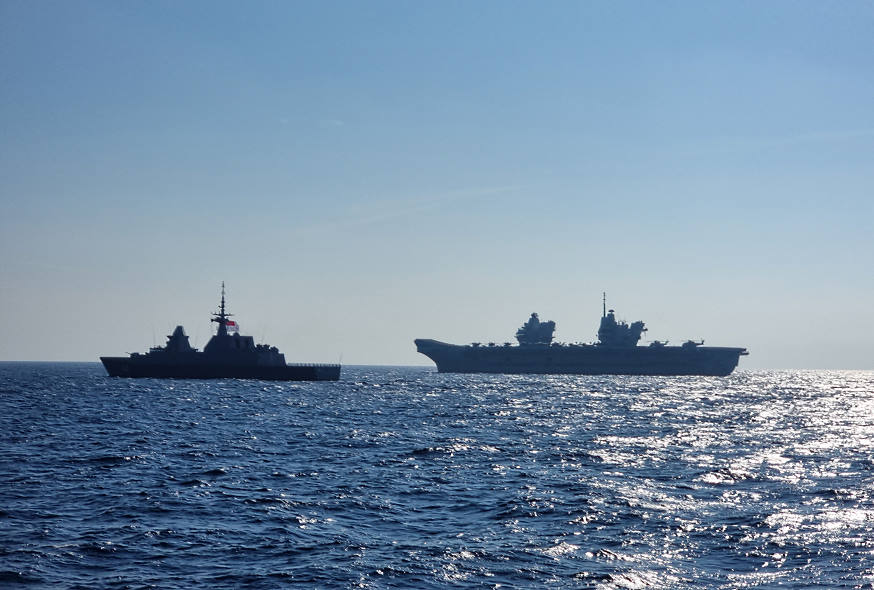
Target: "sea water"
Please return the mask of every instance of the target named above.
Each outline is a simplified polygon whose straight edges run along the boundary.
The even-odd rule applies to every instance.
[[[727,378],[458,375],[438,374],[431,368],[344,367],[340,382],[190,381],[110,379],[98,364],[4,364],[0,364],[0,586],[7,588],[461,588],[869,588],[874,580],[874,372],[738,371]]]

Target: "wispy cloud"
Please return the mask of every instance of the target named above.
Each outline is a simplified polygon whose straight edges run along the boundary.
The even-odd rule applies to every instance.
[[[516,186],[497,186],[459,189],[429,194],[422,194],[408,198],[388,201],[375,199],[367,203],[356,206],[344,211],[336,218],[330,221],[318,222],[299,228],[304,231],[322,230],[332,228],[343,228],[364,226],[417,215],[443,207],[461,202],[491,197],[518,191],[522,187]]]
[[[357,215],[353,218],[347,219],[345,225],[366,225],[400,217],[405,217],[432,210],[454,203],[476,199],[490,197],[520,190],[515,186],[504,186],[500,187],[486,187],[461,189],[429,195],[422,195],[409,199],[375,205],[364,210],[362,215]]]
[[[326,119],[310,120],[309,125],[315,125],[321,128],[325,129],[338,128],[346,126],[346,121],[338,118],[324,118]],[[293,123],[293,119],[287,116],[278,117],[278,123],[282,126],[287,126]],[[300,124],[299,120],[296,124]]]
[[[849,129],[825,131],[802,133],[774,139],[775,142],[786,143],[798,143],[802,142],[807,143],[830,142],[869,137],[874,137],[874,128],[866,129]]]
[[[324,128],[337,128],[345,126],[345,121],[340,119],[332,118],[330,119],[323,119],[319,121],[319,125]]]
[[[866,129],[843,129],[805,132],[777,135],[747,136],[729,140],[728,144],[735,144],[739,147],[770,147],[805,144],[832,143],[864,138],[874,137],[874,128]]]
[[[779,148],[814,146],[820,144],[838,144],[845,142],[874,138],[874,129],[869,128],[861,129],[844,129],[778,134],[768,134],[756,135],[752,134],[710,137],[706,139],[697,138],[692,140],[686,140],[676,144],[675,148],[681,152],[692,154],[700,154],[747,153],[758,150],[768,150]]]

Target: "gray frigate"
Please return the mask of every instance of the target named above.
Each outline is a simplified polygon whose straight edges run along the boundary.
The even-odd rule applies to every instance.
[[[115,377],[187,378],[196,379],[227,378],[277,380],[338,380],[341,368],[340,364],[287,364],[284,355],[276,347],[265,344],[256,344],[253,337],[241,335],[237,324],[226,311],[224,283],[222,286],[222,297],[219,311],[213,314],[211,321],[217,323],[217,330],[202,351],[192,348],[181,324],[168,336],[166,345],[153,347],[146,353],[133,353],[126,357],[99,357],[109,375]]]

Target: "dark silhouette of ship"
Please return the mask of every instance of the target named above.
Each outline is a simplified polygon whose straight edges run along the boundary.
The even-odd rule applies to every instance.
[[[264,344],[256,344],[253,337],[240,335],[236,322],[230,319],[233,314],[226,313],[225,290],[223,282],[220,309],[210,320],[218,324],[217,331],[201,352],[191,346],[182,326],[177,326],[163,347],[153,347],[146,353],[133,353],[126,357],[99,357],[111,377],[159,378],[184,378],[199,379],[228,378],[275,380],[338,380],[341,368],[340,364],[286,364],[284,355],[275,347]]]
[[[700,375],[727,376],[736,368],[740,357],[749,354],[745,348],[717,347],[703,346],[703,342],[688,341],[679,346],[667,346],[667,342],[654,341],[647,346],[638,346],[638,341],[646,330],[644,322],[638,321],[629,324],[615,320],[614,310],[606,310],[606,295],[596,344],[561,344],[552,342],[555,325],[553,321],[542,322],[534,312],[529,319],[516,333],[518,346],[474,343],[470,345],[454,345],[430,339],[415,339],[416,349],[436,363],[439,372],[459,373],[575,374],[658,375]]]

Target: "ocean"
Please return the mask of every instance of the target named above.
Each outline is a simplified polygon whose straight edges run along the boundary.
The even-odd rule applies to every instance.
[[[726,378],[455,375],[436,373],[433,368],[344,367],[340,382],[179,381],[112,379],[95,363],[0,363],[0,588],[539,588],[874,588],[874,372],[810,371],[739,371]]]

